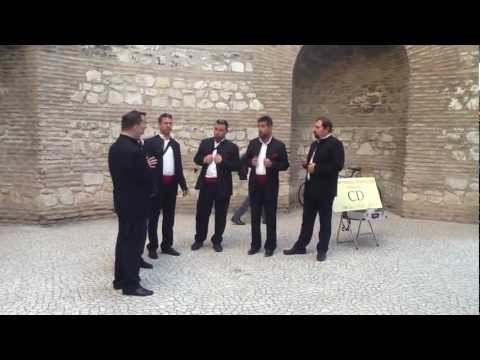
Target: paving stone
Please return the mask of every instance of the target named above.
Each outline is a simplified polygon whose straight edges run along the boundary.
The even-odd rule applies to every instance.
[[[295,211],[289,214],[280,213],[278,221],[278,249],[274,257],[266,260],[261,253],[255,256],[248,256],[250,227],[227,224],[224,240],[224,253],[216,254],[209,243],[198,252],[190,252],[195,226],[191,215],[177,214],[175,228],[175,247],[183,254],[177,258],[161,255],[158,260],[148,260],[154,264],[154,271],[141,271],[142,284],[155,291],[155,295],[147,300],[125,297],[111,288],[117,223],[115,219],[60,224],[50,227],[15,225],[0,225],[0,271],[2,278],[0,285],[0,314],[279,314],[443,314],[478,314],[479,302],[479,259],[478,226],[471,225],[403,219],[393,214],[388,214],[388,219],[373,224],[381,245],[378,249],[368,236],[360,237],[360,248],[357,252],[351,243],[337,244],[332,240],[328,261],[320,264],[315,258],[316,237],[312,243],[306,256],[285,257],[280,250],[290,247],[298,236],[301,220],[301,212]],[[339,218],[335,216],[332,229],[337,230]],[[318,223],[314,232],[318,234]],[[210,235],[213,228],[211,220]]]

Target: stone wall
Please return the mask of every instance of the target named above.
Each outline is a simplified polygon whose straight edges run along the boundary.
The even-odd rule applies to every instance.
[[[26,46],[0,46],[0,183],[0,221],[34,221],[38,218],[36,214],[39,185],[36,162],[39,149],[37,133],[36,88],[36,63],[34,55],[35,48]]]
[[[39,143],[37,158],[39,192],[36,197],[38,221],[45,223],[62,219],[112,215],[111,183],[106,162],[108,148],[120,133],[120,115],[136,107],[149,113],[148,137],[156,132],[156,119],[161,112],[172,112],[175,117],[174,136],[182,145],[187,183],[193,189],[197,175],[194,171],[193,157],[201,139],[212,136],[214,121],[222,117],[231,123],[230,139],[238,144],[242,152],[246,150],[249,141],[257,136],[256,119],[268,111],[263,102],[268,92],[261,88],[257,91],[255,75],[255,47],[191,48],[156,46],[39,46],[34,48],[35,72],[38,79],[36,90],[36,137]],[[246,194],[246,185],[235,178],[235,191],[232,206],[238,205]],[[194,190],[188,198],[179,200],[179,211],[192,211],[196,203],[196,194]],[[287,209],[289,200],[285,197],[280,206]],[[285,124],[289,118],[288,113],[281,122]],[[283,137],[289,132],[284,130]]]
[[[478,190],[478,113],[479,109],[478,76],[479,46],[443,46],[407,46],[410,62],[411,73],[410,82],[410,99],[407,129],[407,140],[403,194],[404,201],[402,214],[411,217],[467,222],[478,222],[479,195]]]
[[[211,136],[214,121],[221,117],[232,123],[230,136],[244,152],[249,140],[256,136],[256,119],[263,114],[271,114],[275,123],[275,136],[287,143],[293,168],[281,176],[279,208],[286,210],[296,205],[296,191],[302,175],[298,165],[311,139],[310,130],[312,118],[321,115],[331,116],[336,126],[336,134],[344,141],[347,151],[347,165],[363,166],[365,173],[375,175],[384,189],[387,206],[401,215],[422,218],[467,222],[478,222],[478,46],[400,46],[348,47],[284,45],[164,45],[87,46],[38,46],[0,47],[0,108],[5,115],[0,120],[0,155],[2,159],[0,178],[1,221],[48,222],[72,218],[112,216],[111,184],[106,159],[108,148],[118,135],[121,115],[135,108],[148,112],[149,125],[147,136],[155,133],[156,119],[160,113],[171,112],[175,115],[174,134],[182,145],[187,181],[192,190],[195,182],[193,155],[201,139]],[[197,197],[194,190],[188,198],[179,198],[178,211],[193,211]],[[246,185],[235,178],[235,194],[231,207],[238,205],[246,193]]]

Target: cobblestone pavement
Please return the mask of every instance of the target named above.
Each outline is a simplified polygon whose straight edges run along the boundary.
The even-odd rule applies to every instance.
[[[178,258],[161,255],[153,271],[142,270],[143,285],[155,291],[155,296],[147,298],[125,297],[111,288],[114,246],[117,227],[115,219],[64,224],[51,227],[5,225],[0,227],[0,314],[474,314],[479,315],[479,255],[478,226],[403,219],[391,213],[388,219],[374,225],[381,244],[378,249],[370,238],[362,237],[360,250],[355,251],[352,244],[333,244],[326,263],[316,262],[313,244],[307,256],[285,257],[280,251],[290,246],[298,235],[301,213],[297,211],[290,214],[279,214],[279,249],[273,258],[265,259],[262,254],[251,257],[246,256],[249,246],[249,226],[227,225],[223,254],[214,253],[210,245],[193,254],[189,249],[193,236],[194,222],[192,216],[178,215],[176,226],[176,247],[183,255]],[[334,229],[338,223],[337,217],[334,222]]]

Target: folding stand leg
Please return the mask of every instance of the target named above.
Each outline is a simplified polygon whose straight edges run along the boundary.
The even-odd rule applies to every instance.
[[[339,241],[340,231],[343,224],[343,216],[341,216],[338,229],[337,234],[336,242],[338,245]]]
[[[363,220],[360,220],[358,230],[357,235],[358,236],[354,237],[354,243],[357,251],[359,248],[358,244],[358,240],[360,233],[361,227]]]
[[[377,247],[379,247],[380,246],[375,234],[374,229],[373,231],[373,227],[370,221],[368,221],[368,223],[372,232],[372,234],[376,243]]]

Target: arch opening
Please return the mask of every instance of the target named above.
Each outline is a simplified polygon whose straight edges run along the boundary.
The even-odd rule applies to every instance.
[[[334,124],[334,134],[344,143],[346,156],[345,167],[353,166],[362,167],[362,176],[374,176],[382,190],[385,207],[397,213],[401,213],[403,190],[404,167],[410,72],[407,54],[404,46],[383,46],[309,45],[303,47],[299,52],[293,73],[292,124],[290,190],[290,208],[298,205],[297,197],[298,189],[306,176],[300,164],[307,154],[313,138],[311,130],[314,120],[321,115],[331,118]]]

